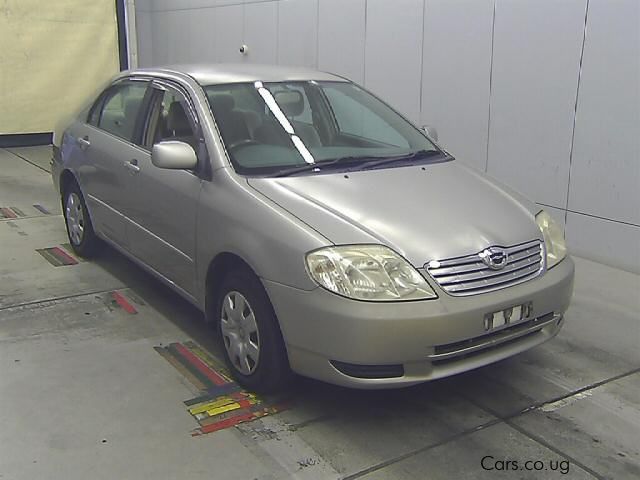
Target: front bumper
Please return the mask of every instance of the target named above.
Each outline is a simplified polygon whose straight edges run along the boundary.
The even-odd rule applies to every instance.
[[[494,292],[464,297],[452,297],[431,283],[440,298],[425,301],[382,303],[356,301],[337,296],[321,288],[308,292],[268,281],[264,282],[278,317],[285,340],[292,369],[299,374],[340,385],[363,388],[382,388],[411,385],[467,371],[508,357],[540,344],[556,335],[561,327],[563,315],[568,308],[573,289],[574,263],[568,258],[536,279]],[[533,310],[527,321],[515,324],[504,329],[487,333],[484,328],[484,315],[532,301]],[[384,366],[394,367],[403,366],[399,375],[374,378],[356,373],[358,366],[371,366],[373,371],[385,372]],[[344,369],[345,364],[355,368]]]

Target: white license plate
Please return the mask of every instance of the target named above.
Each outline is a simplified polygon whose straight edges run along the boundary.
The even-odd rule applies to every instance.
[[[527,318],[531,308],[531,304],[525,304],[523,305],[519,305],[505,309],[500,311],[485,315],[484,322],[485,331],[488,331],[496,329],[519,322]]]

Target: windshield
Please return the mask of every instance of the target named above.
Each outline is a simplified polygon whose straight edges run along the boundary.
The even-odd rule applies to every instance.
[[[380,168],[418,162],[442,160],[446,156],[425,135],[382,102],[354,84],[347,82],[327,82],[305,81],[297,82],[223,84],[204,87],[205,91],[228,153],[236,172],[247,175],[272,175],[324,171],[330,164],[332,169],[346,167],[357,169],[368,164]]]

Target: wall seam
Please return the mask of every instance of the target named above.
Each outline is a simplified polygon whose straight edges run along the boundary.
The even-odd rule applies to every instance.
[[[488,118],[487,127],[486,144],[485,167],[485,173],[488,172],[489,156],[490,141],[492,94],[493,72],[494,55],[495,27],[497,4],[498,0],[494,0],[493,3],[492,26],[491,33],[491,43],[490,66],[489,77]]]
[[[579,67],[577,80],[575,102],[574,107],[571,140],[569,148],[569,164],[567,186],[565,205],[565,235],[566,233],[566,225],[568,217],[571,183],[571,174],[573,158],[575,135],[577,120],[577,116],[579,97],[583,63],[585,45],[586,41],[588,16],[589,6],[590,0],[586,0],[584,21],[583,36],[579,60]]]
[[[320,0],[316,0],[316,39],[315,44],[316,42],[315,61],[315,69],[318,70],[319,68],[319,49],[320,37],[319,33],[320,23]]]
[[[280,1],[278,0],[276,3],[276,36],[275,40],[276,54],[276,64],[280,66],[280,41],[279,43],[280,35]]]
[[[363,63],[362,82],[363,86],[366,86],[366,72],[367,54],[366,56],[367,50],[367,43],[368,21],[368,0],[364,0],[364,31],[363,54]]]
[[[246,26],[246,5],[247,4],[243,3],[242,20],[242,34],[241,45],[247,44],[246,39],[247,35]],[[240,60],[243,61],[247,58],[243,55]]]
[[[424,123],[423,111],[424,83],[424,58],[425,26],[426,22],[425,19],[427,8],[426,6],[427,0],[423,0],[422,5],[422,34],[421,47],[420,70],[420,79],[419,102],[419,122],[420,124]]]

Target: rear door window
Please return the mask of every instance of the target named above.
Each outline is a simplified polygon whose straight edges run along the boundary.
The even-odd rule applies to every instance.
[[[134,142],[135,127],[143,102],[147,88],[148,82],[134,81],[120,83],[110,88],[101,99],[101,105],[96,110],[92,111],[90,122],[95,121],[97,127],[107,132],[130,142]]]

